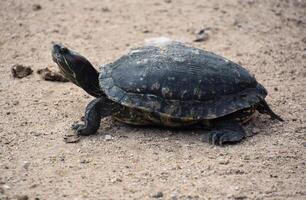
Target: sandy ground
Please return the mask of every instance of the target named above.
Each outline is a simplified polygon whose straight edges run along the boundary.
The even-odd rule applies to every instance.
[[[200,1],[196,0],[149,1],[133,0],[125,1],[97,0],[35,1],[13,0],[0,0],[0,7],[0,145],[0,199],[149,199],[153,198],[170,199],[306,199],[306,135],[306,0],[255,1],[231,0],[227,1],[215,0]],[[50,56],[50,41],[59,41],[80,52],[96,65],[112,61],[117,58],[131,46],[149,37],[165,36],[187,42],[195,46],[217,53],[243,65],[253,73],[269,92],[267,100],[275,111],[285,119],[284,123],[274,122],[262,115],[245,127],[251,137],[238,145],[222,147],[215,147],[205,141],[206,132],[201,130],[174,130],[133,127],[118,123],[109,118],[102,120],[99,134],[82,139],[78,144],[64,144],[63,135],[70,131],[70,125],[82,117],[86,104],[92,99],[84,91],[70,83],[49,82],[42,80],[36,71],[46,67],[57,69]],[[10,69],[15,63],[29,66],[34,70],[34,74],[22,79],[13,79]],[[208,41],[194,43],[194,31],[210,27]],[[105,134],[113,135],[113,140],[105,141]]]

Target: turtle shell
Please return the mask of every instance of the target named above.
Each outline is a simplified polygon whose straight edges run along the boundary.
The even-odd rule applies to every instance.
[[[239,110],[250,107],[263,100],[267,94],[265,88],[260,84],[256,80],[248,71],[239,65],[222,57],[210,52],[188,46],[178,42],[166,42],[162,43],[152,44],[134,49],[114,62],[106,65],[102,66],[99,78],[101,88],[110,99],[128,107],[136,108],[176,118],[195,119],[212,119],[227,115]]]

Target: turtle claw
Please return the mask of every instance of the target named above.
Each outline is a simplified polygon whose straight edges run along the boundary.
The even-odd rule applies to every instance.
[[[75,132],[76,135],[90,135],[92,134],[92,130],[90,128],[89,130],[87,126],[86,128],[86,125],[80,123],[76,123],[71,126],[71,127]]]
[[[71,127],[74,131],[75,129],[75,134],[78,135],[89,135],[93,134],[91,129],[85,126],[87,125],[80,123],[75,123],[74,125],[73,123]]]
[[[83,130],[85,126],[84,124],[79,123],[75,123],[71,125],[71,129],[74,130],[74,133],[69,133],[63,136],[64,142],[67,143],[75,143],[79,142],[80,139],[82,134],[81,130]]]
[[[71,135],[64,135],[64,138],[63,136],[65,143],[75,143],[79,142],[80,138],[81,137],[77,134],[73,134]]]
[[[83,124],[79,123],[75,123],[71,125],[71,128],[74,130],[78,130],[80,128],[86,126]]]

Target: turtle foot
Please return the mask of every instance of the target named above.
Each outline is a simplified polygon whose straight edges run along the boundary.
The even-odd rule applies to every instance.
[[[236,121],[231,119],[224,119],[217,121],[217,122],[214,129],[210,131],[209,140],[209,142],[215,145],[233,144],[237,143],[241,141],[246,137],[246,133],[245,132],[241,125]]]
[[[236,132],[231,130],[218,130],[216,131],[211,131],[209,137],[209,142],[214,145],[219,145],[221,146],[225,144],[233,144],[237,143],[241,141],[245,138],[245,134],[241,134],[240,132]]]

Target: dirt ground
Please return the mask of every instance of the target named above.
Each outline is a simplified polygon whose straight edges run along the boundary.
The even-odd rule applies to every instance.
[[[227,0],[171,0],[164,1],[118,0],[68,0],[64,1],[46,0],[42,1],[0,0],[0,7],[0,142],[0,199],[156,199],[306,199],[306,109],[306,0],[301,0]],[[238,145],[219,147],[210,145],[205,138],[207,132],[203,130],[171,130],[156,128],[143,128],[124,125],[114,121],[110,118],[103,119],[98,134],[84,138],[79,143],[67,144],[63,141],[63,136],[69,132],[72,123],[79,120],[87,103],[92,99],[81,89],[69,83],[43,81],[36,71],[46,67],[57,69],[51,58],[51,41],[60,41],[84,55],[96,66],[113,61],[121,55],[130,47],[148,38],[163,36],[184,41],[194,46],[214,52],[243,65],[270,91],[267,99],[273,110],[285,119],[284,123],[273,122],[268,117],[261,115],[245,127],[250,137]],[[11,68],[15,63],[29,66],[34,70],[33,74],[22,79],[14,79],[11,74]],[[193,42],[195,36],[194,32],[202,28],[210,28],[208,32],[209,38],[202,42]],[[113,140],[105,140],[105,135],[111,135]]]

